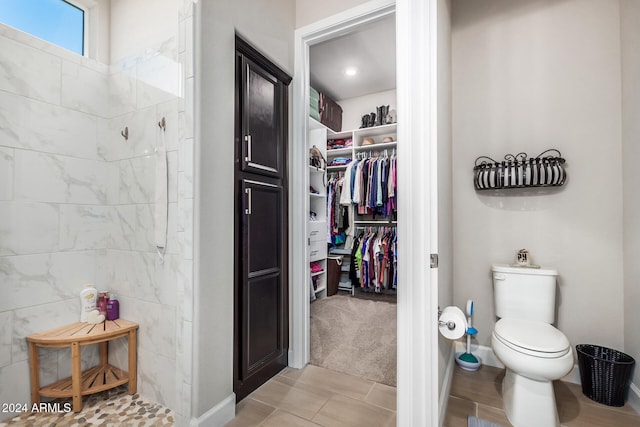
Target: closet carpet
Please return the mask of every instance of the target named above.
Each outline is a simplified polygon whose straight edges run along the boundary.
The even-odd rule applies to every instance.
[[[318,300],[311,304],[311,320],[310,325],[311,339],[310,364],[396,387],[397,340],[396,323],[396,305],[391,303],[358,299],[347,295],[337,295]]]

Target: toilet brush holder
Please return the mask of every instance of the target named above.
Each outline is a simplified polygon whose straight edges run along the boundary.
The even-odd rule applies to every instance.
[[[462,369],[468,371],[477,371],[481,367],[482,363],[481,358],[471,353],[461,352],[457,352],[455,356],[455,360],[458,365]],[[469,358],[470,355],[473,359]]]
[[[463,369],[469,371],[475,371],[479,369],[482,363],[481,359],[477,356],[471,353],[470,349],[471,343],[471,336],[478,333],[477,329],[472,326],[472,318],[474,311],[474,304],[472,300],[468,300],[466,308],[466,313],[468,317],[466,333],[467,340],[466,345],[466,352],[457,352],[455,356],[456,363]]]

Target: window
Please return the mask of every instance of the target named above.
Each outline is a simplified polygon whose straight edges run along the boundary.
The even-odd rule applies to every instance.
[[[0,22],[1,22],[82,55],[85,53],[85,10],[69,2],[62,0],[0,0]]]

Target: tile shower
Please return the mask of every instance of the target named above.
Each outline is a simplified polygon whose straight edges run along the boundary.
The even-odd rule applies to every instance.
[[[138,354],[138,393],[174,409],[179,419],[190,417],[193,262],[193,173],[194,169],[193,96],[193,5],[191,0],[111,0],[111,32],[122,28],[133,33],[127,40],[144,40],[146,44],[134,52],[126,52],[127,46],[112,46],[110,66],[83,58],[0,24],[0,237],[0,383],[13,386],[0,388],[0,402],[29,402],[28,359],[24,337],[30,333],[79,320],[79,293],[85,282],[118,294],[122,317],[140,323]],[[157,122],[164,117],[167,123],[166,136],[169,177],[169,210],[167,248],[164,262],[160,261],[153,244],[154,148],[161,131]],[[50,349],[41,353],[41,378],[45,384],[70,375],[70,352]],[[162,8],[162,23],[138,17],[139,26],[124,25],[136,13],[144,6]],[[114,365],[126,367],[126,356],[123,342],[116,343]],[[97,351],[83,349],[84,367],[97,363]],[[130,138],[126,141],[120,133],[127,126]],[[127,53],[123,57],[114,59],[114,51]]]

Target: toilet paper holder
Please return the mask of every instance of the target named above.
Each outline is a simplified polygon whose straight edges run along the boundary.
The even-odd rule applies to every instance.
[[[449,330],[453,330],[457,327],[456,326],[455,322],[451,320],[447,322],[440,320],[439,319],[442,313],[442,311],[439,306],[438,309],[438,325],[439,327],[446,326]]]

